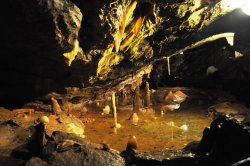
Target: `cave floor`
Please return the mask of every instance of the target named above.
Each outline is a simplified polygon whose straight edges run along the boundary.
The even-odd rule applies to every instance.
[[[229,95],[219,92],[218,93],[191,89],[180,89],[189,96],[187,100],[180,104],[180,108],[173,111],[164,111],[163,115],[161,111],[164,104],[163,99],[167,92],[181,90],[174,88],[162,88],[157,90],[151,96],[153,105],[149,108],[143,108],[136,112],[139,118],[139,122],[135,125],[133,121],[129,119],[133,112],[133,105],[121,103],[117,104],[118,121],[121,125],[121,128],[115,130],[112,112],[109,114],[104,114],[100,108],[95,105],[85,105],[87,109],[87,112],[73,111],[67,111],[66,116],[73,117],[81,120],[84,125],[84,137],[94,143],[98,143],[108,144],[112,149],[116,149],[123,152],[126,148],[126,145],[130,136],[136,136],[138,144],[138,152],[159,150],[170,149],[168,150],[182,149],[189,143],[193,141],[198,141],[201,139],[204,129],[210,125],[212,118],[207,116],[209,107],[219,103],[230,103],[231,108],[226,104],[222,104],[222,108],[218,109],[220,113],[230,111],[234,113],[245,111],[247,114],[246,119],[249,119],[248,113],[249,109]],[[58,116],[48,112],[33,110],[32,109],[16,110],[11,111],[7,109],[0,107],[0,156],[10,156],[12,150],[17,148],[22,145],[27,143],[31,136],[34,130],[33,127],[38,123],[37,119],[43,115],[49,116],[50,121],[46,128],[46,131],[49,136],[55,130],[64,131],[66,130],[58,120]]]

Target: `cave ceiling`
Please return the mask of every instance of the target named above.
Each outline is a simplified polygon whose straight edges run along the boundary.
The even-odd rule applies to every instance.
[[[1,74],[5,78],[1,83],[3,90],[1,95],[8,95],[8,91],[13,91],[17,90],[23,92],[27,89],[32,92],[39,93],[55,89],[62,86],[69,86],[106,85],[111,86],[125,84],[133,80],[130,76],[136,76],[141,77],[145,74],[150,73],[153,67],[153,63],[160,60],[170,60],[172,56],[178,55],[193,48],[220,38],[230,38],[234,37],[234,31],[228,27],[220,28],[216,27],[218,21],[239,6],[230,6],[230,0],[159,0],[161,1],[153,0],[94,0],[90,1],[86,0],[28,0],[24,1],[18,0],[10,0],[2,2],[2,8],[8,8],[1,16],[3,32],[2,37],[3,42],[1,59]]]

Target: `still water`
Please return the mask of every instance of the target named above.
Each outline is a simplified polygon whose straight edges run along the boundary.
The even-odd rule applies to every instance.
[[[92,111],[87,114],[86,117],[96,119],[91,123],[86,123],[85,130],[86,138],[90,140],[95,143],[104,143],[109,144],[111,148],[121,151],[125,150],[127,142],[130,136],[136,136],[139,145],[138,151],[148,151],[168,149],[180,149],[186,146],[189,142],[194,141],[198,141],[201,139],[204,128],[210,126],[211,120],[206,117],[207,107],[198,106],[194,107],[185,108],[173,111],[166,112],[162,116],[159,106],[154,106],[151,110],[137,112],[139,119],[138,124],[134,125],[132,121],[128,118],[133,114],[133,110],[131,105],[127,105],[129,106],[118,107],[118,121],[121,125],[121,128],[115,130],[113,127],[114,123],[112,114],[107,115],[103,115],[99,112]]]

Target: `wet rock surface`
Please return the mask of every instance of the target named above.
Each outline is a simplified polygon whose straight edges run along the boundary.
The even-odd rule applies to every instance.
[[[183,150],[164,150],[162,151],[148,152],[136,154],[133,159],[134,164],[137,165],[175,165],[179,166],[180,165],[187,166],[192,164],[194,159],[195,154],[194,154],[191,152]]]

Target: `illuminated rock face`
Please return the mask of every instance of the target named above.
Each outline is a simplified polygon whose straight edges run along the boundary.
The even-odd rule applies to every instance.
[[[140,1],[126,0],[118,0],[114,1],[106,0],[94,0],[90,1],[86,0],[60,0],[52,1],[46,0],[32,1],[10,0],[2,2],[1,8],[8,8],[7,12],[1,15],[3,34],[2,39],[4,44],[3,45],[0,64],[1,68],[0,73],[4,79],[1,80],[0,87],[0,93],[1,99],[0,104],[7,104],[12,105],[11,101],[24,101],[52,90],[58,90],[66,86],[76,86],[81,87],[92,84],[104,83],[110,86],[116,85],[127,80],[131,79],[131,75],[150,72],[152,68],[151,63],[164,56],[168,56],[177,52],[181,49],[212,35],[216,34],[216,31],[206,31],[206,28],[219,16],[224,15],[233,9],[222,9],[221,4],[226,0],[201,1],[197,0],[191,1],[187,0],[181,1],[166,0],[162,1],[144,0]],[[140,74],[140,79],[144,74]]]

